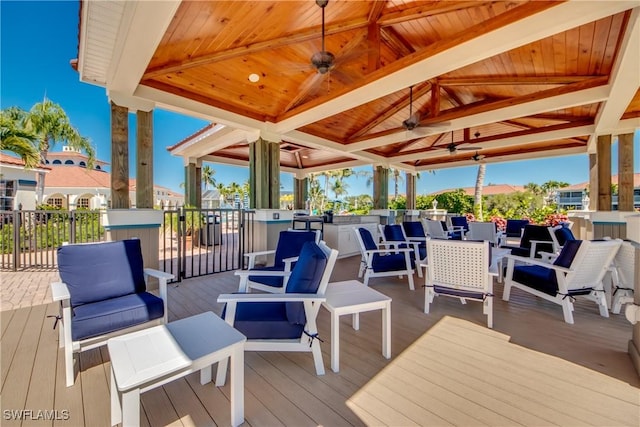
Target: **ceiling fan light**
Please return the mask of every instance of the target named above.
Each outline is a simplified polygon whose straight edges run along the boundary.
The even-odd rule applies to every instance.
[[[331,70],[334,66],[335,56],[331,52],[325,51],[320,51],[313,54],[311,58],[311,62],[313,66],[320,74],[324,74]]]

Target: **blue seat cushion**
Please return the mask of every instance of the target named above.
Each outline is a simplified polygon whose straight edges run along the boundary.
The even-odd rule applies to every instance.
[[[292,323],[288,320],[287,313],[286,303],[282,302],[266,302],[262,303],[238,303],[234,323],[234,327],[242,333],[249,339],[293,339],[301,337],[304,325]]]
[[[541,266],[533,265],[514,266],[513,277],[514,281],[529,287],[553,296],[557,295],[558,287],[555,270]]]
[[[286,286],[286,293],[292,293],[313,294],[317,293],[320,283],[328,261],[327,256],[320,246],[314,242],[306,242],[303,247],[295,267],[293,269]],[[286,305],[286,312],[289,323],[303,325],[306,323],[306,317],[304,311],[304,307],[302,302],[288,302]]]
[[[263,276],[257,276],[249,276],[248,280],[276,288],[281,288],[283,285],[283,277]],[[284,267],[276,266],[269,266],[267,267],[261,267],[252,269],[251,271],[284,271]]]
[[[164,313],[163,299],[147,292],[141,292],[74,307],[72,311],[72,340],[78,340],[97,336],[140,324],[163,317]]]
[[[393,254],[393,253],[385,255],[379,254],[375,253],[377,254],[373,254],[372,264],[372,268],[374,272],[386,272],[402,270],[406,270],[406,262],[404,253],[397,254]]]
[[[90,244],[60,246],[57,251],[60,278],[68,287],[71,297],[71,307],[111,299],[126,295],[139,293],[145,291],[144,271],[140,240],[136,239]]]

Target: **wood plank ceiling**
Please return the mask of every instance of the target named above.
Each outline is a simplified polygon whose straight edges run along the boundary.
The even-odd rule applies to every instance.
[[[314,1],[182,1],[149,64],[139,84],[197,101],[260,122],[278,125],[324,104],[333,105],[353,91],[379,81],[382,88],[386,76],[430,58],[435,61],[458,48],[456,67],[441,73],[424,68],[425,79],[392,91],[372,89],[367,101],[331,114],[321,114],[281,134],[281,164],[292,170],[316,170],[347,165],[354,161],[374,163],[377,158],[410,171],[471,164],[476,153],[491,161],[548,155],[585,152],[598,114],[603,107],[602,97],[555,102],[609,84],[631,17],[631,8],[484,57],[460,48],[470,41],[522,21],[522,31],[527,31],[526,19],[564,4],[556,1],[348,1],[332,0],[325,6],[325,50],[335,55],[335,64],[327,74],[320,74],[310,63],[311,56],[322,49],[321,9]],[[214,148],[206,154],[210,159],[244,161],[249,156],[246,139]],[[640,118],[640,94],[637,89],[622,118]],[[411,111],[418,114],[420,126],[409,132],[401,126]],[[516,111],[516,107],[549,101],[549,105]],[[257,73],[260,81],[253,83],[247,77]],[[409,85],[414,93],[411,105]]]

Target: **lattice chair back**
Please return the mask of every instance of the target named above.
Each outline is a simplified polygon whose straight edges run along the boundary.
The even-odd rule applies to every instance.
[[[464,303],[469,299],[483,302],[483,312],[488,316],[487,321],[488,327],[491,328],[493,323],[492,304],[492,280],[489,274],[490,258],[489,242],[483,241],[465,241],[432,239],[427,242],[427,254],[428,264],[425,297],[425,313],[429,313],[429,306],[433,301],[434,297],[439,295],[459,298]]]
[[[473,240],[484,240],[488,241],[494,245],[498,246],[498,240],[497,227],[495,223],[491,222],[470,222],[469,225],[469,230],[468,239]]]
[[[613,287],[612,292],[612,304],[611,311],[616,314],[620,313],[621,308],[623,304],[629,303],[633,303],[634,287],[636,282],[635,277],[635,265],[636,251],[640,251],[640,245],[634,243],[630,241],[624,241],[621,245],[614,259],[612,274]]]

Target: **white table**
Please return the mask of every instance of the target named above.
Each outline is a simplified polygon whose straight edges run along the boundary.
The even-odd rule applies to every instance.
[[[325,293],[326,301],[321,304],[331,313],[331,367],[334,372],[339,372],[339,316],[352,313],[352,325],[355,330],[359,330],[359,313],[376,310],[382,310],[382,353],[385,358],[389,359],[391,355],[391,298],[355,280],[329,283]]]
[[[244,344],[246,337],[212,312],[207,312],[173,322],[109,339],[107,344],[111,362],[111,424],[115,425],[122,422],[123,427],[140,425],[140,394],[199,370],[201,385],[211,381],[212,375],[211,365],[226,358],[231,359],[231,424],[236,426],[244,422]]]

